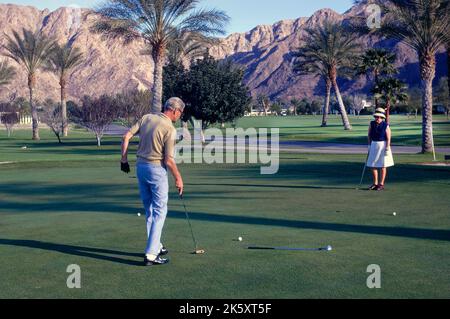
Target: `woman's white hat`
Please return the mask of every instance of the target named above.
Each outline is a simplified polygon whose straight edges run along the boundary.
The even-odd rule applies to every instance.
[[[373,116],[376,117],[380,117],[384,119],[386,119],[386,111],[382,108],[377,108]]]

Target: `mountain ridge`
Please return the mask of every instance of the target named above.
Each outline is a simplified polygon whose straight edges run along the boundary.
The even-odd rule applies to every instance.
[[[7,34],[22,28],[40,29],[45,33],[55,37],[60,44],[70,40],[84,52],[86,56],[84,63],[78,67],[70,78],[68,84],[68,99],[78,100],[84,95],[97,96],[104,93],[111,94],[137,88],[141,89],[150,88],[152,84],[153,63],[150,57],[139,54],[144,49],[144,43],[140,41],[124,46],[120,40],[107,40],[88,30],[96,15],[90,9],[62,7],[52,11],[47,9],[41,10],[31,6],[22,6],[11,4],[0,4],[0,28]],[[249,87],[253,95],[266,94],[274,100],[308,97],[323,95],[323,84],[321,79],[310,75],[294,76],[292,72],[292,52],[304,43],[305,28],[314,28],[325,20],[343,21],[363,11],[363,6],[354,6],[344,13],[340,14],[329,8],[319,10],[309,17],[302,17],[295,19],[281,20],[271,25],[259,25],[247,32],[231,34],[221,40],[221,45],[210,49],[210,53],[217,59],[228,58],[245,68],[245,82]],[[396,53],[398,58],[396,63],[400,70],[399,78],[406,81],[410,86],[419,84],[418,60],[416,54],[409,48],[397,42],[367,36],[362,40],[369,47],[374,46],[383,47]],[[38,99],[42,100],[48,97],[55,100],[59,100],[59,87],[57,77],[49,73],[39,72],[36,93]],[[18,69],[18,77],[9,85],[0,89],[0,100],[14,94],[24,97],[28,97],[26,74],[13,62]],[[363,76],[351,80],[339,79],[344,94],[368,90],[368,82]],[[438,57],[437,79],[446,74],[445,56],[442,52]],[[0,33],[0,45],[5,44],[5,36]]]

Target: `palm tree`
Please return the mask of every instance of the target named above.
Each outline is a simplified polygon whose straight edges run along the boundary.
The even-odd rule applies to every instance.
[[[433,118],[432,114],[433,98],[433,89],[432,84],[435,77],[436,61],[436,53],[443,46],[450,42],[450,1],[446,0],[392,0],[384,1],[378,0],[385,10],[386,16],[382,24],[380,31],[390,37],[398,40],[409,46],[417,52],[419,59],[422,94],[423,115],[422,126],[422,153],[428,153],[433,151],[433,133],[432,128]]]
[[[53,72],[57,75],[59,79],[61,99],[61,106],[62,128],[63,136],[67,136],[68,134],[67,112],[66,93],[67,79],[71,74],[74,68],[80,65],[83,61],[83,54],[79,48],[73,47],[69,42],[63,46],[56,45],[53,53],[50,58],[48,69]]]
[[[374,80],[375,86],[380,84],[380,77],[385,75],[389,75],[396,74],[397,70],[394,65],[396,59],[396,55],[387,51],[383,49],[368,49],[365,53],[361,58],[361,62],[357,65],[356,70],[358,75],[362,75],[371,74]],[[375,105],[377,109],[379,107],[379,103],[378,98],[375,98]]]
[[[6,56],[14,60],[22,66],[27,71],[30,105],[32,116],[32,120],[33,140],[39,140],[39,129],[37,109],[33,102],[33,97],[36,81],[37,71],[43,67],[47,62],[55,47],[55,41],[38,31],[34,32],[26,29],[22,29],[22,37],[17,31],[13,31],[13,36],[6,35],[7,44],[4,47],[6,51]]]
[[[8,61],[4,60],[6,61],[0,61],[0,86],[6,85],[10,83],[11,81],[15,76],[16,75],[15,68],[9,65]]]
[[[382,99],[385,105],[386,111],[386,122],[389,123],[390,121],[390,112],[391,106],[397,103],[406,101],[408,97],[405,91],[407,86],[399,80],[395,78],[385,78],[387,79],[380,80],[378,85],[376,85],[372,92],[377,99]]]
[[[176,64],[184,64],[187,62],[191,62],[201,58],[205,56],[205,54],[209,54],[209,47],[213,45],[218,43],[215,38],[211,38],[207,41],[203,41],[203,39],[198,39],[194,33],[188,33],[175,38],[178,39],[170,43],[168,47],[167,60],[168,58],[169,63]]]
[[[225,34],[224,28],[229,18],[223,11],[215,10],[198,9],[199,0],[107,0],[105,4],[98,9],[97,13],[101,15],[101,20],[93,24],[92,31],[99,33],[111,38],[122,38],[126,44],[138,39],[144,40],[152,57],[154,64],[152,96],[152,112],[160,112],[162,104],[163,76],[163,69],[167,56],[167,51],[170,47],[182,42],[188,35],[196,43],[210,43],[212,36]]]
[[[294,53],[295,59],[294,66],[294,70],[300,73],[311,73],[317,76],[321,76],[325,79],[327,90],[327,96],[324,108],[324,114],[322,126],[326,126],[330,97],[331,87],[333,87],[337,98],[343,123],[345,130],[352,130],[337,81],[338,74],[348,73],[348,69],[354,64],[354,58],[359,51],[359,46],[356,42],[356,34],[346,30],[341,24],[326,21],[325,23],[317,28],[306,30],[307,34],[304,46]]]

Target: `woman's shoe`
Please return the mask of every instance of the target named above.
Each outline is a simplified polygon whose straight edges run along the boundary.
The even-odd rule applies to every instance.
[[[378,185],[376,189],[376,191],[384,191],[385,189],[384,185]]]
[[[372,191],[377,190],[378,187],[379,186],[374,184],[368,188],[370,189],[368,190]]]

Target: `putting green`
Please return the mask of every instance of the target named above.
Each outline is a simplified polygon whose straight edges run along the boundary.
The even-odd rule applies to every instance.
[[[135,179],[118,172],[119,138],[108,138],[99,150],[91,136],[80,132],[74,133],[60,147],[48,131],[43,130],[41,142],[28,141],[30,132],[17,131],[12,139],[0,138],[0,162],[14,162],[0,165],[0,268],[0,298],[449,298],[450,230],[449,207],[450,169],[443,167],[424,167],[413,164],[430,160],[428,155],[396,156],[397,166],[391,170],[386,192],[379,193],[355,190],[363,167],[364,155],[322,155],[282,154],[279,175],[262,176],[257,165],[181,165],[186,185],[186,202],[199,244],[207,253],[200,256],[191,255],[193,244],[182,206],[172,186],[169,214],[164,234],[164,242],[170,251],[171,263],[167,266],[151,268],[140,267],[145,240],[144,218],[136,215],[142,211]],[[303,247],[310,248],[333,245],[333,252],[253,251],[245,249],[249,245]],[[382,289],[367,289],[367,267],[374,263],[381,267]],[[81,289],[67,289],[67,265],[76,264],[81,267]]]

